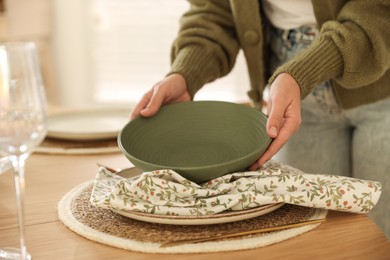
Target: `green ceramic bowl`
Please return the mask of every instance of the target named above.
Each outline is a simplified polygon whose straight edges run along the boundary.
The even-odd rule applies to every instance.
[[[161,108],[157,115],[150,118],[139,117],[127,123],[118,135],[118,143],[121,150],[133,165],[144,171],[171,169],[188,179],[198,183],[204,182],[221,176],[225,174],[244,170],[259,158],[269,145],[271,141],[265,130],[267,118],[263,113],[251,107],[228,102],[212,101],[192,101],[169,105]]]

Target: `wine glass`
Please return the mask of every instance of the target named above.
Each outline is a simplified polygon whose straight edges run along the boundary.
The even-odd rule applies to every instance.
[[[1,153],[0,155],[0,175],[5,172],[9,170],[11,167],[11,165],[9,161],[8,157],[1,157]]]
[[[31,42],[10,42],[6,43],[0,43],[0,154],[7,156],[12,165],[14,175],[17,203],[20,245],[20,249],[16,248],[6,248],[0,249],[0,259],[31,259],[31,255],[27,251],[25,242],[24,225],[24,198],[25,182],[24,171],[25,161],[29,156],[35,147],[39,145],[46,135],[47,129],[46,100],[35,44]]]

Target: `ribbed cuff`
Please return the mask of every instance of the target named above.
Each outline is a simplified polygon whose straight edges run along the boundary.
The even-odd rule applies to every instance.
[[[212,59],[210,54],[208,54],[204,47],[196,46],[188,46],[185,48],[181,49],[179,53],[175,56],[169,74],[176,73],[182,74],[186,81],[188,90],[192,98],[193,98],[197,91],[205,84],[217,78],[219,73],[218,72],[218,67],[214,59]]]
[[[329,40],[321,41],[319,40],[314,42],[310,48],[301,52],[301,53],[288,62],[277,69],[269,80],[270,86],[277,76],[282,73],[288,73],[296,80],[301,89],[301,97],[302,99],[307,96],[316,85],[326,80],[338,77],[342,74],[343,66],[343,60],[341,55],[335,44]]]

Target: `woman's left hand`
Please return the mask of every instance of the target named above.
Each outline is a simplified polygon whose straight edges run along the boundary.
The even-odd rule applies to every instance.
[[[273,140],[268,148],[262,156],[255,163],[250,166],[249,170],[256,170],[275,155],[295,132],[298,131],[301,123],[300,98],[300,88],[299,86],[293,77],[286,73],[278,75],[270,87],[270,96],[267,105],[268,120],[266,128],[268,134]]]

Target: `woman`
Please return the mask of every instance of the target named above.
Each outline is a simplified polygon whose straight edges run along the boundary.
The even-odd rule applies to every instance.
[[[172,48],[172,63],[170,73],[143,96],[133,111],[132,118],[140,115],[147,117],[153,116],[162,105],[192,100],[202,86],[229,73],[234,65],[237,53],[242,50],[246,58],[251,85],[248,94],[256,107],[263,106],[263,91],[269,85],[267,134],[274,139],[268,150],[249,169],[256,170],[277,153],[275,158],[307,172],[337,174],[380,181],[383,186],[382,198],[370,215],[390,239],[390,208],[386,204],[390,199],[390,189],[387,175],[390,171],[390,144],[389,140],[390,114],[390,34],[386,32],[390,26],[390,1],[382,0],[329,1],[319,0],[296,0],[292,1],[272,0],[213,0],[192,0],[190,9],[181,19],[181,28]]]

